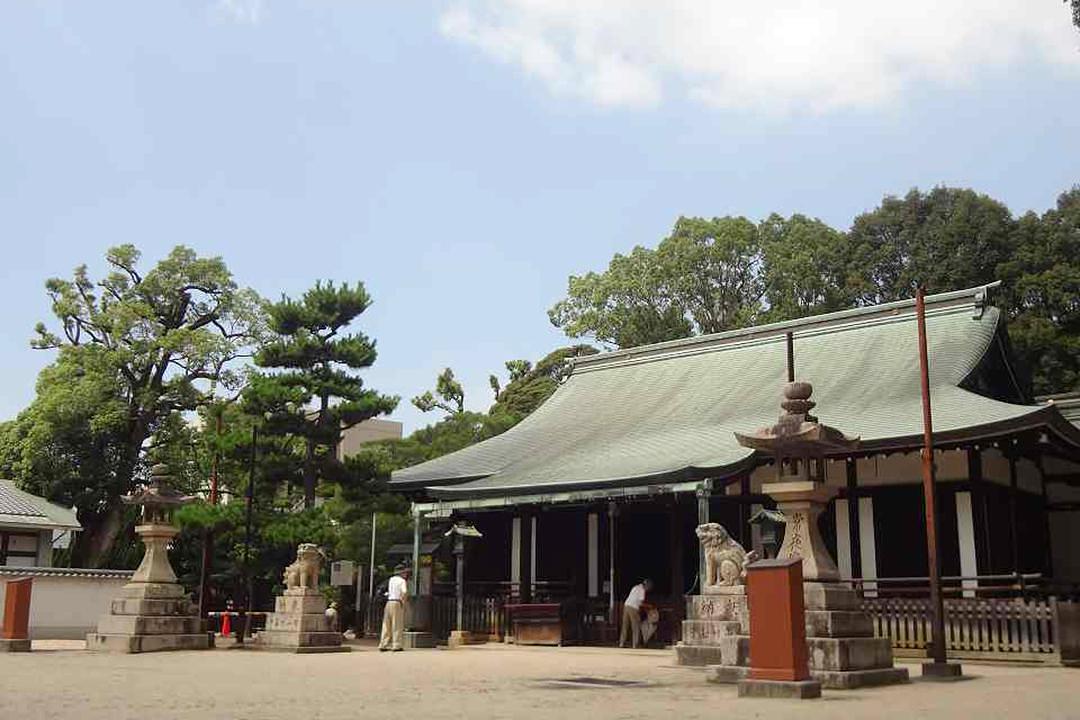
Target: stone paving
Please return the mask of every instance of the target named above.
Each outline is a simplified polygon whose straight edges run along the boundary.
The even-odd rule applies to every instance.
[[[749,718],[922,718],[1080,718],[1080,669],[965,665],[970,679],[951,684],[913,683],[877,689],[826,692],[820,701],[737,699],[735,686],[706,685],[702,669],[675,667],[671,651],[590,648],[533,648],[492,645],[456,649],[378,653],[369,645],[356,645],[353,653],[307,656],[224,649],[125,656],[95,654],[78,649],[79,643],[37,642],[34,653],[0,655],[0,719],[77,718],[81,720],[174,719],[222,720],[333,719],[543,718],[600,720],[604,718],[718,719]],[[918,677],[918,667],[911,664],[912,677]]]

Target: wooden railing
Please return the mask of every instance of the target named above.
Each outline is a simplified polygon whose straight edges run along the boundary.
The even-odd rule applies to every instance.
[[[1076,588],[1051,584],[1038,575],[1012,574],[968,578],[956,577],[943,578],[946,651],[953,657],[977,659],[1004,659],[1050,663],[1071,662],[1076,654],[1076,639],[1080,633],[1076,603],[1064,598],[1077,597]],[[930,606],[926,578],[890,578],[852,582],[862,593],[862,609],[872,617],[876,635],[890,638],[896,654],[924,656],[931,640]]]
[[[1054,661],[1058,652],[1054,607],[1056,600],[988,599],[950,599],[945,601],[945,641],[947,652],[955,655],[964,654],[971,657],[1008,654],[1018,659]],[[926,598],[879,598],[863,598],[862,608],[872,616],[876,635],[890,638],[895,650],[913,652],[897,654],[924,654],[931,640],[930,603]]]
[[[484,596],[468,595],[464,599],[463,620],[464,630],[479,636],[488,636],[489,639],[501,641],[508,632],[508,619],[505,609],[506,597],[495,595]],[[457,609],[457,600],[454,596],[437,595],[432,597],[432,631],[438,641],[448,639],[450,631],[456,629]]]

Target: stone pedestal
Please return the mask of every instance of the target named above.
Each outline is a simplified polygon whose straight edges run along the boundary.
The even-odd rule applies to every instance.
[[[858,609],[858,598],[854,591],[839,584],[809,582],[804,585],[804,600],[806,604],[806,629],[810,675],[828,689],[844,689],[907,682],[908,669],[894,667],[890,639],[874,637],[871,618]],[[721,663],[707,667],[707,677],[711,682],[734,683],[749,676],[749,636],[741,635],[721,639]]]
[[[820,698],[822,686],[817,680],[791,681],[785,681],[750,679],[738,681],[738,697],[776,698],[781,699],[813,699]]]
[[[686,619],[682,623],[682,640],[675,646],[676,664],[686,666],[703,666],[722,664],[721,645],[725,638],[748,635],[749,629],[745,586],[739,585],[717,589],[709,594],[688,596]]]
[[[291,587],[275,599],[275,611],[267,616],[266,628],[256,636],[255,647],[260,649],[299,653],[349,652],[352,648],[342,645],[342,634],[332,628],[332,623],[325,615],[326,601],[317,589],[306,587]]]
[[[100,617],[96,632],[87,635],[87,650],[132,653],[174,650],[201,650],[213,647],[213,634],[206,631],[203,622],[176,579],[168,560],[167,545],[179,530],[165,523],[152,522],[135,527],[146,547],[143,559],[132,579],[112,602],[109,614]]]
[[[858,598],[855,591],[839,583],[806,582],[804,586],[804,595],[809,666],[811,677],[830,689],[845,689],[908,682],[908,669],[894,667],[890,639],[874,637],[872,622],[869,616],[858,608]],[[707,667],[707,679],[713,682],[734,683],[748,677],[750,662],[750,638],[746,635],[723,637],[720,642],[721,663]]]
[[[12,639],[0,638],[0,653],[15,652],[31,652],[31,642],[29,638],[19,639]]]
[[[861,610],[857,593],[847,585],[838,581],[839,573],[817,529],[817,519],[835,491],[818,482],[807,480],[766,483],[762,489],[774,498],[787,519],[784,542],[779,553],[779,558],[801,558],[804,580],[804,598],[809,666],[811,677],[830,689],[843,689],[908,682],[908,669],[894,667],[890,639],[874,637],[871,617]],[[708,667],[708,680],[715,682],[736,682],[747,677],[749,665],[749,636],[740,636],[721,639],[721,664]]]

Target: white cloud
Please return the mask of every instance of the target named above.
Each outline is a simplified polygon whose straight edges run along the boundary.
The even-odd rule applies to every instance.
[[[841,108],[873,108],[895,101],[912,85],[922,82],[953,84],[968,82],[980,70],[1023,63],[1080,69],[1080,35],[1071,24],[1067,5],[1055,0],[750,0],[457,0],[440,18],[440,31],[447,37],[476,48],[494,60],[515,65],[559,96],[577,97],[605,106],[649,107],[660,103],[664,95],[685,95],[712,106],[786,111],[803,110],[823,112]]]
[[[256,25],[262,20],[263,4],[262,0],[217,0],[215,7],[217,14],[241,24]]]

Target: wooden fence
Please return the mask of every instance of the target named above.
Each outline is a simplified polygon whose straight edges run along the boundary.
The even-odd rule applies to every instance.
[[[945,644],[948,652],[952,657],[978,659],[1002,659],[1054,663],[1070,661],[1068,649],[1076,632],[1073,607],[1061,608],[1056,598],[956,598],[945,600]],[[897,597],[867,597],[862,600],[862,608],[872,616],[876,635],[890,638],[897,655],[924,656],[931,639],[930,604],[927,598]]]

